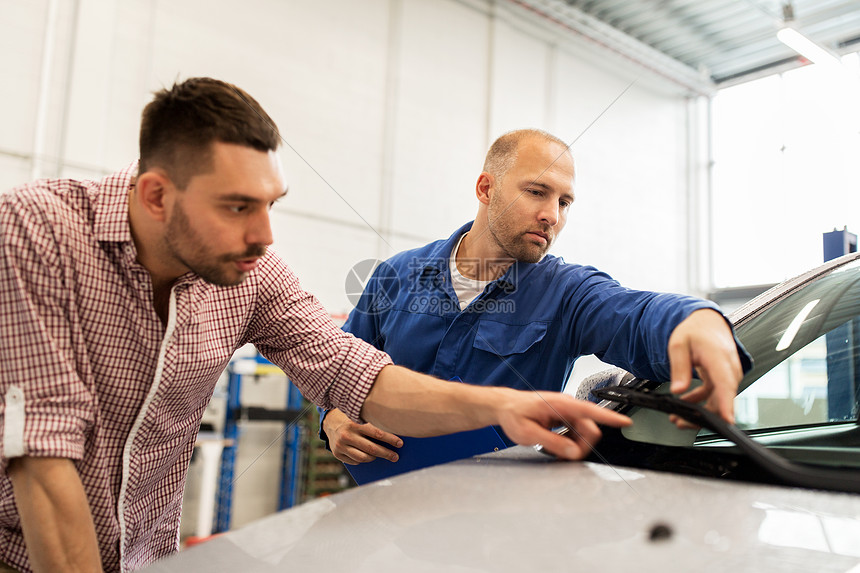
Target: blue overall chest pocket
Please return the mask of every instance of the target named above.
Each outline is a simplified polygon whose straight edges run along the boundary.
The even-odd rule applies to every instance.
[[[502,356],[506,356],[524,353],[544,339],[546,335],[548,324],[541,322],[536,322],[523,325],[512,325],[490,320],[482,320],[478,323],[473,348]]]

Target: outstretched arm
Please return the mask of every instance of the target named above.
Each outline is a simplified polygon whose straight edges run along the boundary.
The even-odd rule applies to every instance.
[[[425,437],[475,429],[498,424],[512,440],[521,445],[542,444],[546,450],[561,458],[580,459],[587,455],[601,435],[597,423],[619,427],[631,424],[628,417],[560,393],[520,391],[501,387],[483,387],[443,381],[390,364],[381,370],[362,408],[362,418],[383,430],[416,437]],[[553,433],[550,428],[565,425],[571,428],[570,438]]]

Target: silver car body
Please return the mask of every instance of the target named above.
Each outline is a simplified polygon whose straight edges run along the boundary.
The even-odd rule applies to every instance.
[[[860,495],[695,476],[591,462],[560,462],[531,448],[519,447],[409,473],[326,497],[268,517],[155,564],[146,571],[185,573],[192,571],[348,571],[361,572],[484,571],[721,572],[811,572],[860,573]],[[856,254],[824,266],[775,288],[738,310],[731,318],[736,324],[754,320],[757,313],[831,271],[860,264]],[[666,415],[642,410],[633,413],[638,439],[659,441],[669,435],[668,443],[692,446],[697,434],[666,430]]]

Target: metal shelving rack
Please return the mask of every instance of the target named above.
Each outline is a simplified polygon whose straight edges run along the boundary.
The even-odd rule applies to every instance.
[[[304,478],[302,501],[339,492],[355,485],[342,463],[326,448],[325,444],[319,437],[319,417],[314,407],[308,416],[309,437],[304,443],[306,453],[304,457]]]
[[[279,490],[279,510],[291,507],[298,501],[301,489],[302,449],[302,429],[298,423],[307,411],[304,400],[298,390],[286,377],[279,368],[257,353],[254,358],[245,358],[232,361],[228,367],[228,385],[224,428],[223,432],[226,445],[222,452],[217,500],[217,508],[213,530],[215,533],[229,531],[231,523],[235,467],[241,424],[257,421],[281,421],[287,425],[282,439],[281,472]],[[242,406],[241,393],[243,377],[283,374],[285,383],[289,384],[285,409],[274,410],[260,407]]]

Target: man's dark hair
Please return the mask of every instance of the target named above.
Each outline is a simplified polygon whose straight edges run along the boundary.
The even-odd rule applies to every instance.
[[[280,138],[276,125],[255,99],[234,85],[211,78],[191,78],[168,89],[160,90],[142,112],[140,136],[140,174],[156,166],[164,169],[178,189],[184,189],[192,176],[212,170],[212,143],[219,142],[242,145],[264,152],[277,150]]]

